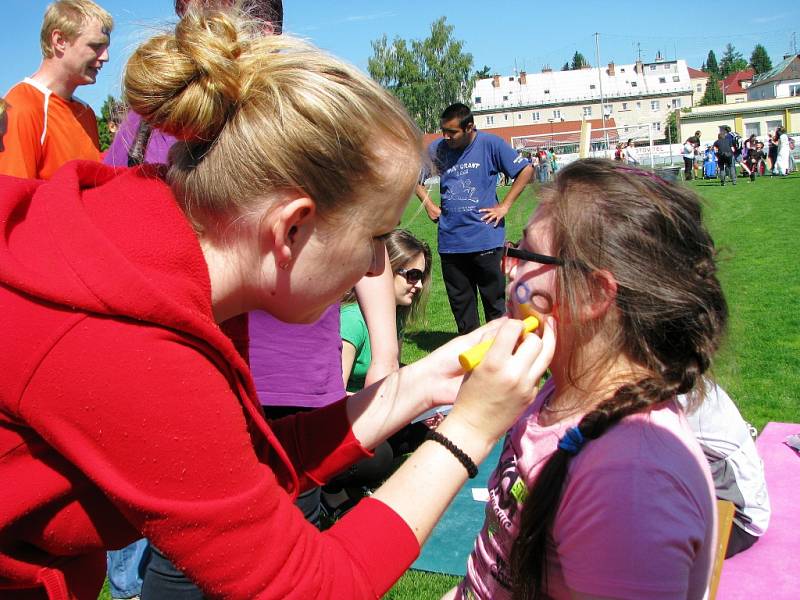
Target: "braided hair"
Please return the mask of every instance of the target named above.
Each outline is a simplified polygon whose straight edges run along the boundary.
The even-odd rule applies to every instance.
[[[556,274],[561,326],[571,327],[567,376],[574,379],[580,345],[601,331],[610,346],[609,355],[623,356],[643,368],[646,374],[637,381],[624,383],[582,417],[577,427],[585,440],[596,440],[623,418],[646,411],[678,395],[697,391],[718,347],[727,321],[727,306],[716,274],[715,247],[702,222],[700,198],[687,187],[666,182],[651,172],[605,160],[580,160],[561,170],[554,182],[543,190],[541,207],[550,218],[554,253],[566,261]],[[512,546],[511,563],[515,599],[542,598],[547,590],[547,549],[572,455],[561,447],[554,452],[540,472],[522,510],[520,533]],[[617,283],[614,317],[584,324],[577,316],[578,307],[592,295],[594,280],[590,274],[602,269],[612,273]]]

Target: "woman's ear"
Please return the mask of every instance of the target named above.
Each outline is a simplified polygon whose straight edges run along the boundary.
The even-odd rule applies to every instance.
[[[273,253],[278,266],[282,269],[288,269],[295,257],[298,249],[297,241],[305,236],[301,234],[301,230],[312,223],[316,215],[316,205],[309,197],[302,196],[285,201],[277,208],[270,212],[267,218],[267,231],[272,238]]]
[[[602,318],[614,304],[616,299],[618,285],[612,273],[606,270],[600,270],[591,273],[590,292],[590,297],[581,310],[581,316],[585,321],[598,319]]]

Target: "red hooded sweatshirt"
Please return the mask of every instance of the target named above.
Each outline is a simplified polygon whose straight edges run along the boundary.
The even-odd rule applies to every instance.
[[[119,171],[94,163],[72,161],[59,170],[49,182],[0,177],[0,328],[4,335],[0,358],[0,598],[96,599],[105,571],[105,549],[121,548],[144,534],[211,597],[231,599],[276,598],[376,598],[384,593],[417,556],[419,548],[411,530],[388,506],[368,499],[323,534],[309,525],[292,502],[298,491],[319,484],[368,453],[353,436],[343,403],[268,424],[263,418],[247,365],[213,320],[209,275],[197,238],[164,182],[149,168]]]

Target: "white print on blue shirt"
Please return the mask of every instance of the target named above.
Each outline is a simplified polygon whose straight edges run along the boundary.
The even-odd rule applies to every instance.
[[[475,138],[466,148],[453,150],[448,147],[445,140],[439,140],[430,144],[429,151],[431,160],[440,175],[440,185],[442,213],[439,220],[439,252],[446,253],[479,252],[501,247],[505,240],[504,221],[496,225],[483,222],[481,210],[496,207],[499,202],[496,189],[497,175],[503,173],[510,178],[515,178],[529,163],[525,158],[517,154],[502,138],[478,131]]]

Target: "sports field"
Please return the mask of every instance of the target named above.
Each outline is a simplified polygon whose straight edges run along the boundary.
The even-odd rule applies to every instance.
[[[786,178],[762,178],[753,183],[740,179],[738,185],[721,187],[717,181],[696,181],[688,183],[704,198],[708,223],[720,253],[720,275],[727,297],[731,315],[728,335],[714,370],[714,376],[738,404],[744,417],[760,429],[769,421],[800,422],[800,273],[800,173]],[[435,260],[425,331],[409,332],[403,344],[403,362],[413,362],[455,335],[455,327],[447,302],[437,258]],[[438,598],[458,581],[454,577],[411,571],[384,597],[393,600],[424,600]],[[414,197],[405,213],[401,225],[429,243],[436,257],[436,228]],[[516,240],[536,204],[536,186],[528,186],[507,218],[507,238]],[[100,599],[111,598],[105,589]],[[510,188],[500,188],[501,197]]]

